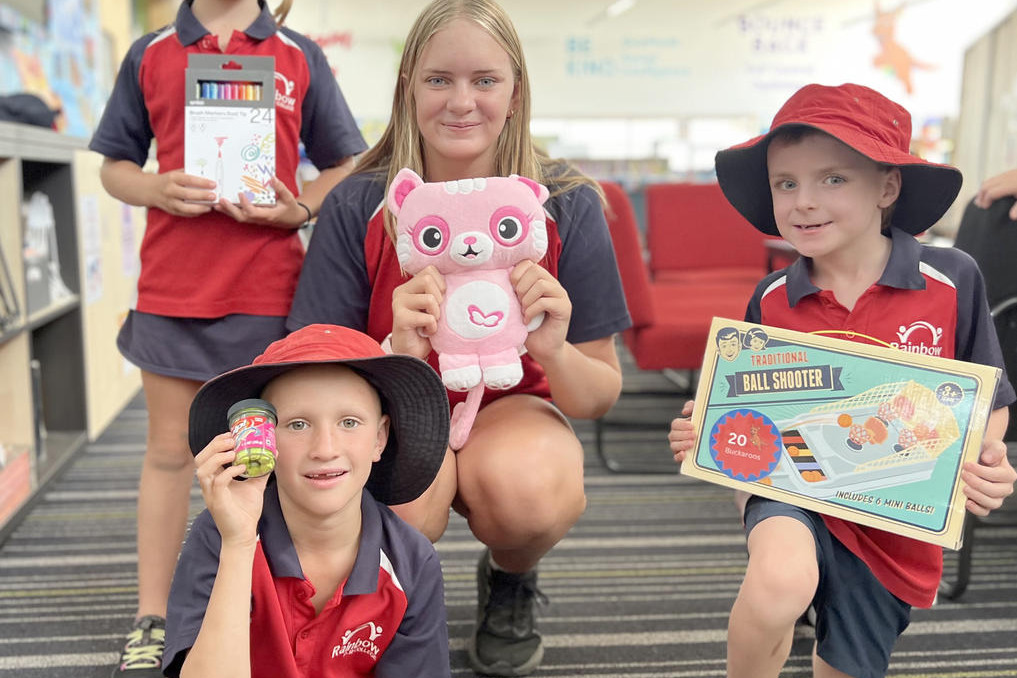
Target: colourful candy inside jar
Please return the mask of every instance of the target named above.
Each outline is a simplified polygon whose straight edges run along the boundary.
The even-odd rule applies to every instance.
[[[229,428],[234,438],[236,454],[233,465],[245,464],[246,469],[240,477],[253,478],[268,474],[274,469],[277,454],[275,437],[276,411],[270,403],[261,399],[244,399],[231,406],[227,415]]]

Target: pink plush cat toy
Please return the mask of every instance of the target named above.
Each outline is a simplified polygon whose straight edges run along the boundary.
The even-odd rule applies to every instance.
[[[405,167],[397,174],[388,191],[387,206],[397,219],[396,253],[404,270],[412,275],[431,264],[445,277],[446,287],[437,332],[429,338],[433,349],[439,354],[439,370],[448,390],[468,392],[466,400],[455,407],[451,422],[450,447],[456,451],[466,443],[486,385],[490,389],[508,389],[520,382],[523,374],[520,358],[527,335],[543,322],[543,313],[526,326],[509,274],[516,263],[528,259],[539,262],[546,251],[548,243],[543,205],[549,194],[545,186],[520,176],[466,179],[458,181],[426,183],[413,171]]]

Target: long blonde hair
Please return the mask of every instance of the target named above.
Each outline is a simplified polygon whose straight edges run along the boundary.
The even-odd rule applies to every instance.
[[[278,26],[282,26],[292,7],[293,0],[281,0],[280,4],[276,8],[273,12],[273,16]]]
[[[457,19],[472,21],[490,35],[507,53],[511,62],[517,90],[517,106],[498,137],[495,155],[495,176],[517,174],[551,186],[552,196],[564,193],[580,185],[589,185],[601,194],[599,185],[562,160],[554,160],[535,146],[530,133],[531,100],[529,79],[520,40],[511,21],[503,9],[491,0],[433,0],[419,15],[409,32],[403,51],[396,83],[390,120],[378,143],[360,158],[355,172],[386,172],[386,186],[401,168],[408,167],[426,178],[423,157],[423,141],[417,124],[413,85],[421,55],[431,37]],[[385,220],[390,234],[392,229],[391,216],[386,209]]]

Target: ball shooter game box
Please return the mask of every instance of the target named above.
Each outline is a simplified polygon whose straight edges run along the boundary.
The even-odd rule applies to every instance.
[[[964,462],[977,460],[1000,373],[998,368],[906,352],[891,348],[714,317],[701,372],[693,418],[698,444],[686,457],[680,470],[683,474],[957,550],[961,544],[965,512],[960,473]]]

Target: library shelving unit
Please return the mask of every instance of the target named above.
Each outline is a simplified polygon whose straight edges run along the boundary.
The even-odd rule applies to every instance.
[[[100,252],[111,231],[101,209],[113,200],[97,189],[100,158],[85,150],[86,140],[65,136],[48,129],[0,122],[0,446],[0,542],[4,539],[48,482],[90,438],[95,438],[138,388],[141,379],[128,368],[94,370],[89,379],[89,362],[116,361],[115,337],[114,323],[101,316],[127,312],[122,296],[99,293],[87,305],[83,300],[84,253],[78,205],[88,203],[92,229],[88,263],[95,269],[88,273],[102,280],[104,262]],[[51,228],[39,229],[39,203],[47,206],[43,211]],[[116,281],[114,288],[133,285],[130,278]],[[111,381],[117,392],[108,392]],[[129,222],[130,210],[123,213]]]

